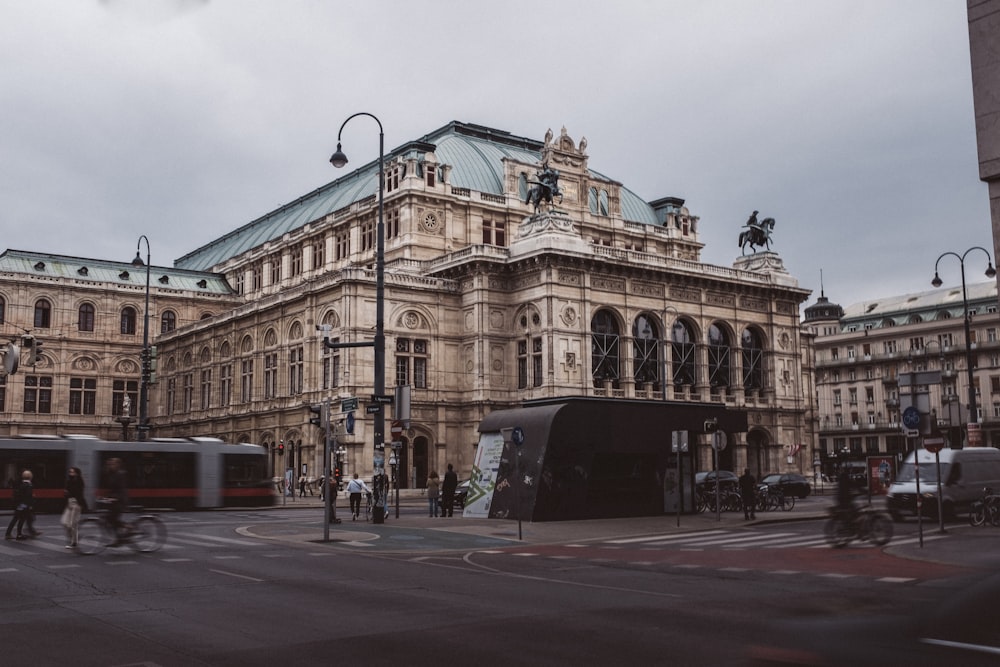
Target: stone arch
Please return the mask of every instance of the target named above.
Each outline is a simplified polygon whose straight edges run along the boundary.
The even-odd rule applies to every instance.
[[[621,375],[620,343],[623,329],[623,321],[618,312],[609,307],[601,307],[596,309],[590,320],[591,344],[592,355],[591,370],[594,386],[599,388],[604,387],[606,382],[610,382],[613,388],[619,388]]]

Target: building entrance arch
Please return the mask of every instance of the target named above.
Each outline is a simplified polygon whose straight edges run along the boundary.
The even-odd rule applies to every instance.
[[[770,440],[768,433],[761,429],[751,429],[747,434],[747,463],[746,467],[759,479],[764,475],[770,472],[767,447]]]

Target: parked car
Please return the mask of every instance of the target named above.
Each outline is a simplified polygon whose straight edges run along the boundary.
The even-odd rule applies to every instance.
[[[465,480],[458,484],[454,497],[454,502],[453,509],[456,510],[464,509],[467,498],[470,488],[471,480]]]
[[[762,484],[780,489],[784,495],[799,498],[806,498],[811,492],[811,486],[807,479],[800,475],[791,473],[781,474],[775,474],[766,475],[761,481]]]
[[[713,488],[718,478],[722,488],[738,486],[738,477],[734,472],[723,470],[717,471],[696,472],[695,481],[696,485],[699,489],[703,489],[707,486]]]

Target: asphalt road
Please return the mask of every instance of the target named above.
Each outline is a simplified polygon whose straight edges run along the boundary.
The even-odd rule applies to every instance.
[[[858,546],[839,551],[808,543],[820,523],[803,511],[800,522],[744,524],[741,517],[724,520],[684,518],[680,529],[667,519],[522,526],[525,539],[517,539],[517,523],[425,518],[416,504],[381,526],[346,522],[332,527],[332,541],[323,543],[322,511],[302,505],[295,509],[165,514],[169,532],[167,548],[155,554],[114,553],[85,558],[66,551],[54,517],[40,517],[44,535],[37,541],[0,543],[0,622],[4,631],[3,664],[106,666],[274,665],[279,664],[438,665],[442,664],[609,665],[639,660],[649,664],[739,664],[749,645],[767,635],[772,622],[782,618],[829,618],[911,610],[931,605],[952,590],[976,579],[993,561],[961,564],[930,556],[950,551],[968,554],[996,539],[992,531],[954,526],[946,537],[927,541],[916,557],[891,551],[920,549],[914,542],[884,549]],[[900,526],[899,543],[912,538],[915,524]]]

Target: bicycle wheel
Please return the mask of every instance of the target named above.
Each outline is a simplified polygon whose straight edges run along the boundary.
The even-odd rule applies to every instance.
[[[139,517],[128,526],[132,532],[129,538],[129,545],[134,551],[146,553],[156,551],[162,547],[166,539],[166,527],[160,519],[154,516],[148,515]]]
[[[867,518],[867,525],[869,540],[878,546],[882,546],[886,544],[891,540],[893,533],[893,524],[889,518],[881,514],[874,514]]]
[[[824,531],[827,542],[834,548],[841,548],[847,546],[853,537],[853,530],[847,522],[837,518],[831,518],[825,525]]]
[[[76,550],[80,555],[93,555],[104,551],[111,539],[103,520],[95,517],[89,517],[80,521],[78,529],[78,536]]]
[[[795,505],[795,496],[785,495],[781,497],[781,509],[784,511],[789,511],[793,509]]]
[[[969,521],[972,526],[981,526],[986,522],[987,513],[985,505],[978,503],[971,508],[969,515]]]
[[[779,500],[776,494],[770,492],[767,497],[767,511],[773,511],[779,508]]]
[[[1000,526],[1000,503],[994,500],[990,500],[985,506],[984,511],[984,522],[988,521],[992,526],[996,527]]]

